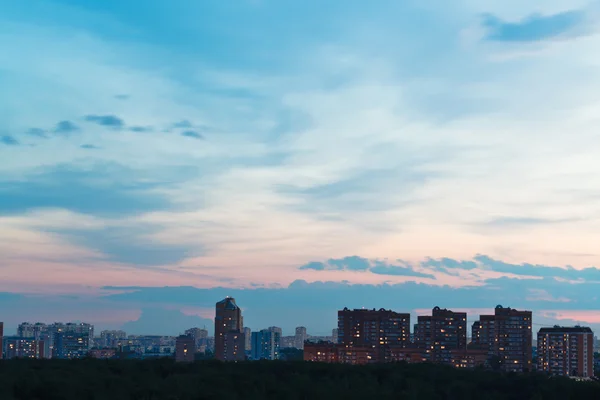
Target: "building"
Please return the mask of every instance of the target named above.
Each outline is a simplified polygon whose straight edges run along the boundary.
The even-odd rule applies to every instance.
[[[338,333],[338,329],[336,328],[332,330],[332,341],[337,344],[339,341]]]
[[[116,349],[112,348],[104,348],[102,349],[93,349],[89,351],[89,356],[93,358],[100,359],[110,359],[115,358],[117,354]]]
[[[197,351],[204,349],[200,352],[204,352],[206,348],[208,335],[208,331],[206,329],[198,328],[191,328],[186,330],[184,334],[193,338],[195,342]]]
[[[12,337],[10,338],[6,338],[5,343],[5,353],[4,358],[8,359],[19,358],[24,358],[39,359],[44,358],[44,342],[42,341],[31,338]]]
[[[479,320],[472,325],[472,343],[474,347],[488,351],[490,360],[496,359],[502,370],[518,372],[528,371],[532,370],[532,311],[520,311],[498,305],[495,309],[494,315],[481,315]]]
[[[339,363],[339,346],[337,344],[329,342],[323,342],[317,343],[307,342],[304,346],[304,351],[303,353],[304,361],[320,362],[327,363]]]
[[[229,331],[224,336],[223,361],[243,361],[246,359],[245,344],[246,343],[245,336],[243,332]]]
[[[300,327],[296,327],[295,332],[295,343],[294,347],[298,349],[304,349],[304,342],[306,341],[307,337],[307,330],[305,327],[301,326]]]
[[[105,330],[100,332],[100,344],[102,348],[117,348],[123,343],[125,343],[127,336],[126,332],[119,330]]]
[[[2,322],[0,322],[0,359],[4,358],[3,357],[4,341],[3,331],[4,329],[4,323]]]
[[[293,336],[285,336],[281,337],[281,348],[296,348],[296,337],[295,335]]]
[[[190,335],[181,335],[176,339],[176,343],[175,358],[176,362],[192,362],[194,361],[197,348],[196,343],[197,343],[195,337]]]
[[[252,332],[250,328],[248,327],[244,327],[245,346],[245,350],[246,352],[250,352],[251,350],[251,336]]]
[[[66,359],[81,358],[87,355],[90,347],[90,338],[89,333],[79,333],[71,331],[59,331],[53,335],[54,340],[53,353],[52,357],[62,359]]]
[[[344,346],[344,354],[339,356],[342,362],[360,363],[364,360],[371,362],[386,362],[386,347],[408,347],[410,334],[410,313],[399,313],[389,310],[382,309],[376,310],[358,309],[350,310],[346,308],[338,312],[338,343]],[[364,350],[370,346],[371,350]]]
[[[243,322],[241,310],[237,305],[234,298],[228,297],[216,303],[215,330],[215,358],[224,361],[228,361],[228,355],[231,356],[235,353],[237,360],[240,350],[243,354],[245,350],[245,338],[242,342],[241,347],[238,342],[240,338],[244,338],[243,327]]]
[[[562,327],[556,326],[551,328],[542,328],[538,331],[537,338],[538,370],[547,372],[553,375],[588,378],[594,376],[594,371],[593,344],[594,338],[592,330],[588,327]]]
[[[423,357],[428,361],[439,363],[452,364],[454,360],[453,351],[460,350],[466,350],[467,346],[467,330],[466,313],[462,312],[454,312],[450,310],[441,308],[436,306],[432,310],[432,316],[418,316],[418,321],[415,327],[415,346],[423,351]]]
[[[25,322],[18,325],[17,332],[17,336],[24,338],[33,338],[39,340],[45,335],[47,335],[48,331],[48,325],[39,322],[34,324],[29,323]]]
[[[279,355],[281,336],[280,330],[275,329],[271,328],[262,330],[258,332],[252,332],[251,357],[254,360],[258,360],[262,359],[273,360],[279,359]]]

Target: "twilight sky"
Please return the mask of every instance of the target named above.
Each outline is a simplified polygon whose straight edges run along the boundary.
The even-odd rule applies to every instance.
[[[471,312],[470,319],[498,304],[534,310],[535,325],[585,323],[600,331],[600,249],[600,2],[583,0],[374,0],[280,0],[0,0],[0,318],[11,332],[20,321],[84,320],[105,328],[123,327],[132,333],[176,333],[195,325],[210,327],[215,302],[227,295],[235,296],[252,330],[278,324],[289,334],[295,325],[305,325],[312,334],[328,334],[335,325],[338,307],[383,307],[419,314],[436,305]]]

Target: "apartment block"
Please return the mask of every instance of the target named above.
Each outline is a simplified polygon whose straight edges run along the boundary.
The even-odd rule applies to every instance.
[[[512,371],[517,372],[530,371],[532,367],[532,312],[503,307],[499,305],[495,308],[494,315],[481,315],[479,320],[472,325],[472,342],[474,347],[488,351],[490,361],[496,357],[501,369],[508,372]]]
[[[437,363],[441,363],[452,364],[454,359],[453,350],[465,350],[467,347],[467,336],[466,313],[462,312],[454,312],[450,310],[441,308],[436,306],[432,310],[432,316],[418,316],[418,320],[415,326],[415,346],[423,350],[423,355],[426,360]]]
[[[538,331],[537,338],[538,370],[544,371],[554,375],[574,377],[592,377],[594,374],[593,361],[593,352],[594,334],[590,328],[577,326],[573,327],[565,327],[555,326],[551,328],[542,328]]]
[[[381,309],[377,310],[359,309],[350,310],[346,308],[338,312],[338,341],[344,348],[349,357],[340,355],[340,359],[365,360],[369,362],[386,362],[386,347],[408,347],[410,343],[410,313],[399,313],[389,310]]]

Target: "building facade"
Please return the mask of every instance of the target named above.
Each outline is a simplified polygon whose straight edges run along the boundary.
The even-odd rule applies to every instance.
[[[273,360],[279,359],[279,352],[281,344],[281,335],[279,330],[270,328],[268,329],[264,329],[258,332],[252,332],[251,357],[254,360],[258,360],[262,359]]]
[[[300,326],[301,327],[296,327],[295,332],[295,340],[294,347],[298,349],[304,349],[304,342],[306,341],[307,337],[307,331],[306,327]]]
[[[5,339],[5,351],[4,358],[8,359],[19,358],[23,358],[40,359],[45,357],[44,351],[45,347],[43,341],[37,340],[30,338],[10,337]]]
[[[242,340],[241,347],[238,342],[240,338],[244,338],[243,325],[241,310],[237,305],[234,298],[228,297],[216,303],[215,328],[215,333],[214,337],[215,343],[215,358],[222,361],[229,361],[231,357],[235,356],[235,360],[239,360],[239,354],[241,349],[242,355],[245,351],[245,339]]]
[[[53,353],[52,358],[67,359],[81,358],[86,356],[90,348],[90,338],[89,333],[79,333],[71,331],[60,331],[53,335],[54,340]]]
[[[418,316],[418,321],[416,325],[414,334],[416,347],[422,350],[425,360],[437,363],[453,364],[455,358],[453,353],[457,350],[466,350],[467,346],[467,328],[466,313],[462,312],[454,312],[450,310],[441,308],[436,306],[432,310],[432,316]]]
[[[338,341],[345,349],[345,356],[339,359],[357,360],[356,363],[360,363],[364,360],[371,362],[386,362],[386,347],[408,347],[410,335],[410,313],[399,313],[389,310],[382,309],[376,310],[358,309],[350,310],[346,308],[338,312]],[[363,349],[370,348],[368,351]]]
[[[497,305],[495,309],[494,315],[481,315],[479,320],[472,325],[472,333],[473,343],[477,348],[487,350],[491,360],[496,359],[501,369],[508,372],[523,372],[532,370],[532,311],[522,311]]]
[[[537,338],[538,370],[544,371],[554,375],[585,378],[594,376],[593,355],[593,350],[594,336],[592,330],[588,327],[562,327],[556,326],[551,328],[542,328],[538,331]]]
[[[175,354],[175,358],[176,362],[192,362],[195,360],[195,356],[197,349],[196,340],[194,336],[188,335],[182,335],[176,338]]]

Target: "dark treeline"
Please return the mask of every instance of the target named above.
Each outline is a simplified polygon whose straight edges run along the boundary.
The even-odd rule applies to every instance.
[[[439,365],[421,364],[390,364],[358,366],[276,361],[268,362],[221,363],[214,361],[200,361],[190,364],[177,364],[170,359],[147,360],[82,360],[7,360],[0,362],[0,399],[7,400],[71,400],[127,400],[131,399],[146,400],[238,399],[242,400],[265,399],[408,399],[482,400],[511,399],[517,400],[600,399],[600,384],[595,382],[578,382],[564,378],[550,378],[540,374],[504,374],[481,370],[462,370]]]

